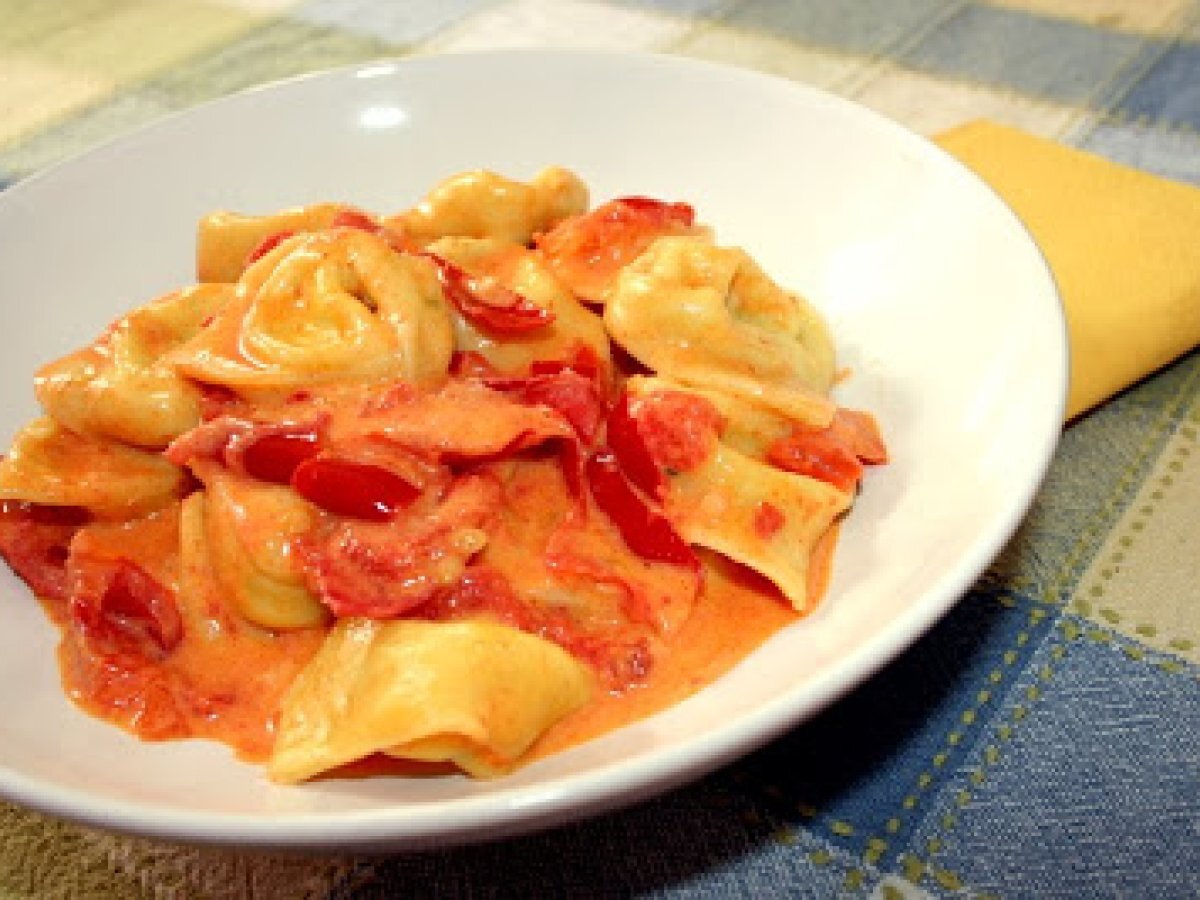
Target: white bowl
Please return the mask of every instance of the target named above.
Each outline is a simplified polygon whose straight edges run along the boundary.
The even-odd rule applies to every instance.
[[[563,164],[582,174],[598,199],[635,193],[691,201],[724,243],[745,246],[775,278],[811,297],[829,316],[849,377],[838,398],[878,413],[894,461],[869,473],[864,493],[843,531],[829,594],[817,613],[785,629],[720,681],[668,711],[493,782],[462,778],[345,780],[278,788],[218,745],[204,742],[143,743],[78,711],[62,694],[54,656],[57,634],[17,578],[0,573],[0,643],[0,794],[18,803],[99,826],[174,839],[259,846],[397,848],[472,840],[542,827],[644,798],[724,764],[810,716],[899,653],[947,610],[997,553],[1027,509],[1051,456],[1061,425],[1067,373],[1064,325],[1053,282],[1035,245],[1009,210],[969,172],[932,145],[867,110],[817,91],[762,75],[674,58],[581,53],[519,52],[423,58],[330,72],[234,96],[170,118],[0,193],[0,440],[6,442],[36,410],[30,382],[35,366],[88,341],[119,312],[192,279],[194,223],[214,207],[258,213],[330,198],[385,212],[404,208],[444,175],[479,166],[526,178],[544,164]]]

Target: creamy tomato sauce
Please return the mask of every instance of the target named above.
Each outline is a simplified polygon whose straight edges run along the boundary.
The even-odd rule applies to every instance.
[[[122,598],[128,608],[111,612],[109,627],[84,627],[66,611],[61,597],[44,595],[41,602],[64,633],[59,656],[66,691],[81,707],[148,740],[200,737],[225,743],[248,761],[264,761],[271,752],[280,700],[293,679],[322,644],[324,628],[277,632],[255,627],[236,615],[221,593],[202,542],[182,522],[199,514],[196,503],[184,503],[130,524],[92,524],[74,533],[75,567],[68,577],[78,580],[123,560],[134,564],[177,601],[179,639],[166,654],[135,620],[154,618],[137,598]],[[550,729],[530,751],[532,758],[553,754],[673,705],[721,676],[770,636],[798,618],[773,585],[748,569],[706,553],[697,594],[679,599],[689,589],[672,567],[614,568],[607,587],[584,573],[567,602],[587,606],[571,631],[550,620],[547,610],[569,593],[547,565],[531,557],[528,548],[545,545],[574,511],[559,467],[550,459],[504,468],[506,495],[503,520],[484,559],[527,597],[547,597],[540,622],[535,604],[517,605],[508,590],[483,597],[471,607],[436,606],[425,613],[435,618],[486,617],[547,631],[604,669],[607,680],[589,703]],[[380,759],[336,771],[339,776],[430,773],[447,767]],[[822,591],[836,541],[833,531],[823,542],[812,575],[814,591]],[[578,529],[602,544],[616,540],[604,522],[596,520]],[[688,606],[654,621],[644,611],[672,603]],[[633,671],[620,652],[650,646]],[[604,647],[586,641],[590,629],[605,633]],[[623,615],[622,604],[638,611],[632,620]],[[61,540],[64,525],[47,522]]]
[[[148,740],[202,738],[222,742],[284,784],[324,775],[427,774],[452,766],[488,778],[665,709],[720,677],[780,629],[811,611],[824,591],[836,536],[869,464],[886,462],[886,449],[870,414],[839,408],[829,396],[835,375],[833,342],[816,307],[773,282],[741,248],[720,247],[689,204],[625,196],[588,209],[587,187],[572,173],[552,166],[524,185],[484,171],[449,178],[413,210],[382,217],[332,203],[260,217],[216,212],[199,224],[200,282],[134,309],[88,346],[41,369],[34,386],[45,415],[25,426],[0,462],[0,553],[33,590],[63,634],[59,656],[66,693],[84,709]]]

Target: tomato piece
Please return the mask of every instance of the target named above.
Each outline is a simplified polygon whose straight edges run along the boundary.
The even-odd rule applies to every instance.
[[[761,501],[756,508],[753,522],[753,526],[756,534],[763,539],[768,539],[776,535],[786,522],[783,512],[774,504],[768,501]]]
[[[552,375],[567,371],[572,371],[599,385],[605,375],[605,365],[600,356],[592,346],[585,344],[576,346],[570,357],[564,360],[544,359],[534,361],[529,368],[532,375]]]
[[[694,224],[694,209],[686,203],[671,203],[644,197],[624,197],[605,203],[588,213],[563,220],[549,231],[534,238],[536,246],[556,275],[584,299],[599,299],[608,280],[637,257],[660,235],[686,232]]]
[[[863,473],[863,465],[850,450],[826,429],[821,431],[809,431],[797,430],[791,435],[776,442],[769,447],[766,456],[768,462],[781,469],[826,482],[845,493],[854,491]]]
[[[241,451],[241,463],[246,474],[259,480],[279,484],[290,484],[296,469],[300,464],[316,455],[320,449],[320,437],[315,431],[288,432],[266,433],[253,441]]]
[[[373,234],[380,232],[383,227],[363,211],[348,207],[340,210],[330,222],[329,228],[347,228],[365,231]]]
[[[69,571],[71,583],[69,606],[71,618],[93,649],[115,652],[133,652],[147,659],[162,658],[179,644],[183,636],[183,624],[172,592],[134,562],[124,558],[99,560],[85,557],[71,560]]]
[[[659,391],[636,398],[631,407],[637,430],[649,454],[659,467],[684,472],[694,470],[714,454],[724,419],[712,403],[703,397],[679,391]]]
[[[516,591],[503,573],[482,565],[472,565],[463,574],[457,585],[439,593],[429,602],[414,611],[413,616],[436,621],[472,620],[482,615],[553,642],[594,669],[608,688],[621,690],[645,679],[653,664],[653,657],[646,639],[628,631],[611,631],[601,634],[586,632],[579,623],[563,612],[531,604]]]
[[[452,355],[448,372],[454,377],[483,378],[498,375],[497,371],[483,355],[476,351],[459,351],[455,350]]]
[[[868,464],[881,464],[888,462],[888,453],[875,418],[869,413],[851,409],[839,408],[836,412],[830,428],[855,456],[861,461]]]
[[[874,418],[867,413],[846,409],[838,409],[829,426],[823,429],[795,429],[791,435],[776,442],[767,450],[767,461],[782,469],[824,481],[843,491],[854,491],[864,472],[863,463],[873,464],[887,462],[888,455]]]
[[[614,453],[606,449],[592,454],[588,459],[585,470],[592,495],[598,506],[615,525],[629,549],[645,559],[695,568],[699,567],[699,561],[692,549],[675,530],[667,518],[653,509],[634,489],[624,475]]]
[[[248,267],[255,262],[273,250],[286,240],[296,235],[292,230],[282,230],[271,234],[262,239],[247,256],[244,267]]]
[[[577,441],[559,441],[559,462],[568,491],[573,498],[582,503],[584,497],[585,459],[582,449]]]
[[[337,522],[332,529],[305,537],[297,546],[305,561],[305,577],[310,588],[336,616],[363,616],[380,619],[410,614],[456,583],[485,540],[484,536],[501,502],[501,488],[496,478],[475,474],[457,480],[440,504],[426,515],[397,522],[378,523],[348,520]]]
[[[662,226],[666,226],[675,224],[689,227],[694,224],[695,216],[694,209],[690,204],[679,202],[669,202],[642,196],[625,196],[617,199],[613,202],[636,213],[643,221],[656,223]]]
[[[392,518],[396,512],[412,503],[420,494],[419,489],[397,474],[381,466],[345,460],[318,454],[299,463],[292,474],[291,485],[296,492],[314,504],[334,514],[371,521],[385,521]]]
[[[662,471],[652,455],[638,428],[638,424],[632,413],[630,397],[626,392],[619,398],[610,411],[607,420],[607,441],[625,474],[631,482],[648,495],[657,499],[661,499],[665,486],[665,480]]]
[[[56,507],[6,500],[0,502],[0,555],[35,594],[48,600],[64,603],[68,593],[65,567],[69,552],[69,544],[76,531],[91,519],[86,510],[74,507]]]
[[[553,322],[555,317],[551,310],[536,305],[523,296],[498,284],[483,285],[458,266],[432,253],[423,254],[435,263],[442,288],[446,297],[465,318],[474,325],[505,334],[517,334],[540,328]]]
[[[200,413],[202,422],[206,422],[223,415],[229,415],[240,409],[245,405],[241,398],[229,388],[219,385],[198,384],[200,395]]]
[[[563,368],[553,374],[539,374],[527,376],[488,376],[481,379],[488,388],[506,393],[526,405],[539,405],[548,407],[561,415],[586,444],[594,441],[604,415],[604,402],[597,384],[569,368]]]
[[[557,374],[531,377],[519,393],[522,402],[547,406],[563,416],[583,441],[590,444],[595,438],[603,418],[603,402],[594,383],[571,370],[565,370]]]

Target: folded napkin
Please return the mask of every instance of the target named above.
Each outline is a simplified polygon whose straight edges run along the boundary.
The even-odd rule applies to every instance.
[[[1200,344],[1200,188],[1166,180],[993,122],[979,119],[940,134],[935,140],[989,183],[1023,221],[1044,254],[1057,281],[1065,309],[1070,342],[1071,376],[1067,415],[1073,417]]]

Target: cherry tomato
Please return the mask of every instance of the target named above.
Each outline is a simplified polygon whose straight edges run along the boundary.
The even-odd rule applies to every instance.
[[[594,348],[585,344],[578,344],[568,359],[563,360],[543,359],[534,361],[529,368],[532,375],[550,375],[568,371],[572,371],[600,385],[605,373],[605,364]]]
[[[608,202],[585,214],[565,219],[549,231],[536,237],[536,247],[555,273],[585,300],[599,300],[609,279],[635,259],[657,238],[663,235],[686,232],[694,223],[694,211],[688,204],[666,202],[644,197],[627,197]]]
[[[334,514],[373,521],[388,521],[396,512],[412,503],[420,493],[419,489],[394,472],[380,466],[317,455],[300,462],[292,474],[291,485],[296,492],[316,505]]]
[[[268,433],[256,439],[241,452],[241,463],[246,473],[256,479],[278,484],[289,484],[297,467],[302,463],[319,453],[319,436],[313,431]]]
[[[796,430],[793,434],[776,442],[767,449],[767,461],[778,468],[829,483],[841,491],[850,492],[855,489],[863,473],[863,465],[849,449],[826,430],[818,431]]]
[[[518,393],[524,403],[543,405],[555,410],[571,425],[582,441],[590,444],[596,437],[603,415],[602,400],[594,383],[571,370],[566,370],[557,374],[532,376]]]
[[[675,530],[667,518],[653,509],[633,488],[623,475],[615,454],[610,450],[601,450],[591,455],[586,464],[586,473],[591,493],[598,506],[612,521],[630,550],[647,560],[663,562],[698,569],[699,561],[692,549]]]
[[[607,419],[607,442],[628,479],[650,497],[661,498],[665,484],[663,474],[639,431],[637,422],[632,414],[629,395],[624,393],[613,406]]]
[[[173,650],[183,638],[183,626],[173,593],[135,563],[125,558],[101,560],[86,558],[72,561],[72,585],[70,609],[73,620],[100,649],[132,649],[149,658],[159,657]]]
[[[432,260],[437,267],[441,286],[446,297],[471,324],[507,334],[523,333],[550,324],[555,317],[552,311],[532,303],[525,297],[499,285],[482,286],[462,269],[450,262],[434,254],[426,253],[426,257]]]
[[[694,209],[689,204],[680,202],[669,202],[642,196],[619,197],[613,202],[635,213],[646,222],[652,222],[664,226],[674,224],[691,227],[694,223]]]
[[[863,476],[863,463],[874,464],[887,462],[888,455],[874,418],[868,414],[848,409],[838,409],[828,427],[818,430],[796,428],[791,435],[776,442],[767,451],[767,461],[782,469],[824,481],[844,491],[853,491]]]

